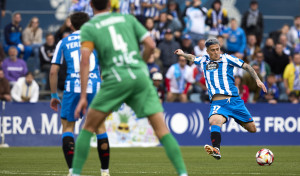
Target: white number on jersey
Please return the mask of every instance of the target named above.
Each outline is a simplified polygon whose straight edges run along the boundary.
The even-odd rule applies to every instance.
[[[123,37],[119,34],[117,34],[115,29],[114,26],[109,26],[108,28],[109,30],[113,45],[115,51],[121,50],[124,53],[126,53],[128,50],[127,46],[129,45],[125,42],[124,41]]]
[[[79,56],[79,51],[77,50],[72,52],[71,51],[71,56],[73,59],[74,66],[74,70],[76,73],[80,71],[80,64],[81,56]],[[96,64],[95,58],[96,60],[94,53],[92,52],[89,58],[89,71],[95,70],[94,69]]]

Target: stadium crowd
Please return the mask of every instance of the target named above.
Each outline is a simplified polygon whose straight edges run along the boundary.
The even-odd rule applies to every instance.
[[[157,47],[148,62],[149,72],[162,102],[172,102],[176,101],[183,102],[209,102],[205,80],[201,68],[172,53],[180,47],[184,52],[191,53],[197,56],[206,55],[205,40],[211,37],[215,37],[220,41],[221,52],[231,54],[251,65],[266,85],[269,93],[265,93],[259,89],[249,74],[241,69],[234,69],[235,83],[243,100],[250,103],[263,102],[273,103],[284,102],[299,103],[300,93],[300,16],[295,16],[293,26],[283,25],[281,29],[274,29],[264,41],[263,34],[264,28],[263,15],[256,0],[252,0],[247,11],[243,14],[240,26],[238,23],[239,19],[229,19],[227,10],[223,8],[220,0],[215,0],[210,9],[203,7],[200,0],[111,0],[111,12],[134,15],[146,28],[155,42]],[[10,24],[6,24],[4,30],[4,42],[0,47],[0,100],[26,102],[37,102],[39,91],[44,92],[49,90],[49,71],[55,47],[59,40],[71,34],[70,21],[68,17],[55,34],[47,33],[43,39],[43,31],[39,26],[39,20],[37,16],[32,17],[24,29],[20,24],[22,17],[20,13],[14,13]],[[84,11],[92,15],[88,0],[74,0],[69,11]],[[62,91],[66,74],[66,66],[60,68],[58,85]],[[35,82],[34,77],[43,78]],[[40,100],[48,97],[40,95]]]

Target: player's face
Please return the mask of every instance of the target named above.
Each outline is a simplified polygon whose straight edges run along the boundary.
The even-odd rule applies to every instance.
[[[211,60],[215,60],[213,61],[219,60],[220,56],[220,46],[217,44],[213,44],[215,45],[210,45],[207,50],[207,52],[209,55]]]

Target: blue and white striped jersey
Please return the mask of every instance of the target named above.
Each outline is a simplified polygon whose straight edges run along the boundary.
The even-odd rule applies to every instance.
[[[210,100],[212,99],[213,95],[218,94],[234,96],[239,96],[237,87],[235,86],[233,72],[233,67],[237,67],[241,68],[244,62],[244,61],[237,58],[233,56],[226,54],[221,54],[220,56],[220,60],[216,61],[214,61],[210,60],[209,56],[205,55],[201,57],[196,57],[194,61],[195,65],[200,65],[204,73],[205,80],[206,82],[206,86],[208,89],[209,96]]]
[[[80,31],[76,31],[58,42],[51,63],[60,65],[63,64],[63,60],[65,60],[67,67],[67,75],[65,83],[65,91],[68,92],[81,93],[80,78],[80,60],[81,56],[80,51],[81,44],[80,43]],[[101,80],[100,75],[98,60],[96,57],[96,53],[95,51],[90,55],[89,81],[88,79],[87,93],[97,93],[100,88],[100,84]]]
[[[130,14],[130,6],[131,0],[119,0],[120,6],[119,10],[120,8],[120,13],[123,14]]]
[[[145,17],[149,17],[153,18],[154,17],[159,16],[160,12],[156,7],[152,7],[148,8],[144,8],[144,15]],[[150,4],[155,4],[166,5],[167,1],[168,0],[143,0],[143,2],[146,2]]]

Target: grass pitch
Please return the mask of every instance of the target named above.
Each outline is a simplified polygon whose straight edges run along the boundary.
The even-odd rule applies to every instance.
[[[265,147],[260,146],[242,147],[222,147],[221,151],[222,159],[218,161],[206,154],[202,146],[197,147],[182,147],[182,153],[190,176],[202,176],[233,175],[237,176],[240,175],[245,176],[249,175],[270,176],[300,176],[300,146],[266,146],[274,153],[275,157],[273,164],[270,166],[259,166],[255,160],[255,155],[258,150]],[[24,176],[47,175],[66,176],[68,172],[67,166],[63,157],[62,149],[59,147],[12,147],[10,148],[0,148],[0,176],[5,176],[20,175]],[[176,173],[166,156],[162,147],[156,147],[154,148],[111,148],[111,155],[110,172],[111,176],[175,176]],[[96,149],[92,148],[87,162],[84,167],[83,174],[88,176],[99,175],[100,163],[98,159],[98,155]]]

